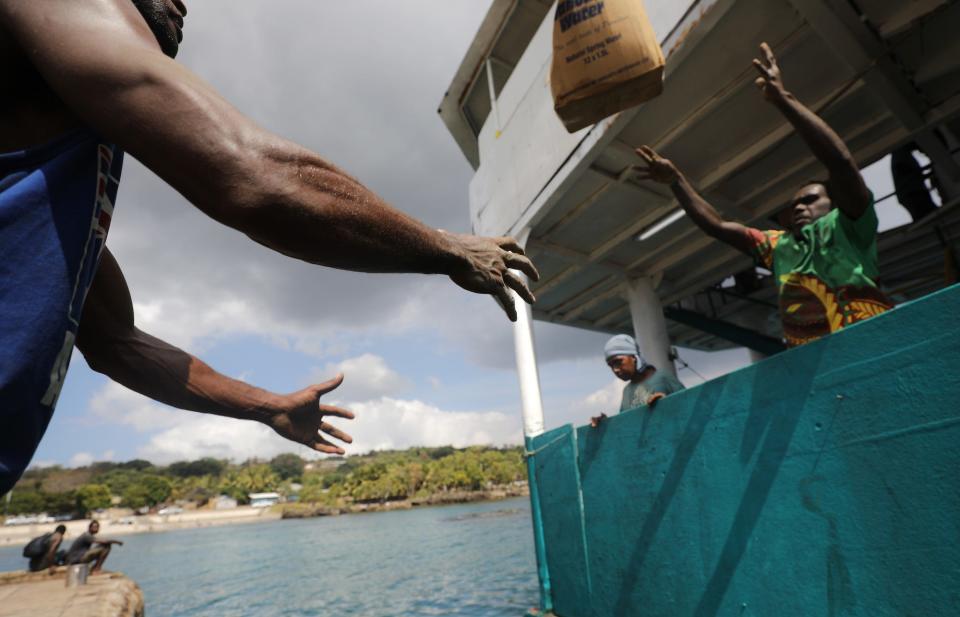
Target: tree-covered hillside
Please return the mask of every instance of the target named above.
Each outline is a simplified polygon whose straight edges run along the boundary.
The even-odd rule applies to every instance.
[[[399,451],[383,451],[345,458],[329,458],[308,462],[293,454],[283,454],[268,461],[250,460],[240,464],[209,458],[160,466],[139,459],[122,463],[100,462],[82,468],[68,469],[54,466],[29,470],[9,495],[0,498],[0,512],[8,515],[40,513],[83,516],[93,511],[116,505],[135,509],[150,508],[173,502],[191,502],[202,505],[217,495],[228,495],[242,504],[247,502],[249,493],[274,491],[306,503],[333,504],[347,502],[363,503],[422,497],[453,490],[477,490],[525,479],[521,448],[500,449],[483,447],[456,449],[451,447],[421,448]]]

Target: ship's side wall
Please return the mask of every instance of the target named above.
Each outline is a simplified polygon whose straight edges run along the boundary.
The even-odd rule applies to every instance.
[[[664,400],[652,412],[643,407],[611,418],[598,429],[563,427],[535,439],[536,465],[555,611],[562,617],[605,615],[657,617],[760,616],[844,616],[960,615],[960,324],[960,285]]]

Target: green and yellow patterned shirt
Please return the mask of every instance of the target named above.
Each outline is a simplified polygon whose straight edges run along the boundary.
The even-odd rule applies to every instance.
[[[876,239],[878,219],[872,203],[858,220],[853,220],[836,208],[826,215],[801,229],[801,240],[784,231],[774,230],[762,231],[748,227],[747,232],[754,246],[754,257],[759,265],[772,271],[779,287],[779,306],[787,346],[800,345],[889,310],[894,305],[877,286],[878,268]]]

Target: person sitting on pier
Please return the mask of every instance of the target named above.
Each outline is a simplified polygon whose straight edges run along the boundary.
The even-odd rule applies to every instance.
[[[122,545],[122,541],[104,538],[95,538],[100,529],[98,520],[92,520],[88,527],[88,531],[77,538],[72,544],[64,559],[66,565],[89,563],[94,563],[90,573],[96,573],[100,571],[102,566],[109,554],[113,544]]]
[[[753,63],[761,76],[755,81],[766,99],[784,115],[828,172],[829,179],[806,182],[794,195],[791,202],[792,216],[786,222],[787,231],[756,229],[726,220],[700,195],[672,162],[660,156],[646,145],[636,151],[647,165],[638,167],[638,177],[669,185],[680,206],[703,231],[753,257],[760,266],[773,272],[779,289],[779,307],[786,344],[792,347],[811,341],[891,309],[894,305],[878,287],[877,231],[878,223],[872,196],[849,150],[839,136],[819,117],[794,97],[784,86],[776,59],[765,42],[762,46],[763,61],[755,59]]]
[[[645,405],[652,409],[658,401],[671,394],[686,389],[681,383],[667,371],[658,371],[657,368],[647,362],[641,353],[634,338],[628,335],[623,334],[612,337],[606,344],[604,350],[606,362],[616,376],[627,383],[624,387],[619,412]],[[591,426],[596,427],[606,418],[606,413],[591,418]]]
[[[66,527],[61,524],[56,527],[54,531],[32,539],[23,550],[23,556],[29,558],[29,562],[28,567],[30,572],[36,572],[51,568],[57,565],[57,554],[66,532]]]

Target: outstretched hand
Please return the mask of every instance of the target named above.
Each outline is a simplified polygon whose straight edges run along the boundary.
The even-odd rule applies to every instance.
[[[646,166],[637,166],[634,168],[638,179],[645,180],[650,180],[664,184],[672,184],[680,178],[680,172],[671,161],[660,156],[651,148],[645,145],[635,150],[636,154],[643,160]]]
[[[755,81],[756,86],[762,91],[766,100],[770,102],[777,102],[783,99],[786,92],[782,80],[782,74],[775,57],[769,45],[765,41],[761,46],[762,59],[753,59],[753,65],[761,75]]]
[[[491,238],[462,234],[447,234],[449,239],[456,244],[463,259],[463,267],[449,275],[451,280],[463,289],[475,293],[492,295],[498,300],[511,321],[517,321],[517,311],[508,289],[514,290],[524,301],[532,304],[535,300],[525,281],[511,269],[519,270],[535,281],[539,280],[539,273],[517,241],[509,237]]]
[[[600,426],[600,425],[607,417],[606,413],[602,413],[598,416],[594,416],[590,418],[590,425],[592,428],[596,428]]]
[[[332,454],[345,454],[345,449],[327,440],[321,433],[346,443],[352,443],[352,437],[323,420],[324,416],[334,416],[346,419],[354,419],[354,414],[347,410],[319,403],[321,396],[335,390],[343,382],[343,375],[341,373],[329,381],[319,384],[313,385],[284,397],[281,407],[267,422],[278,434],[292,441],[300,443],[320,452]]]

